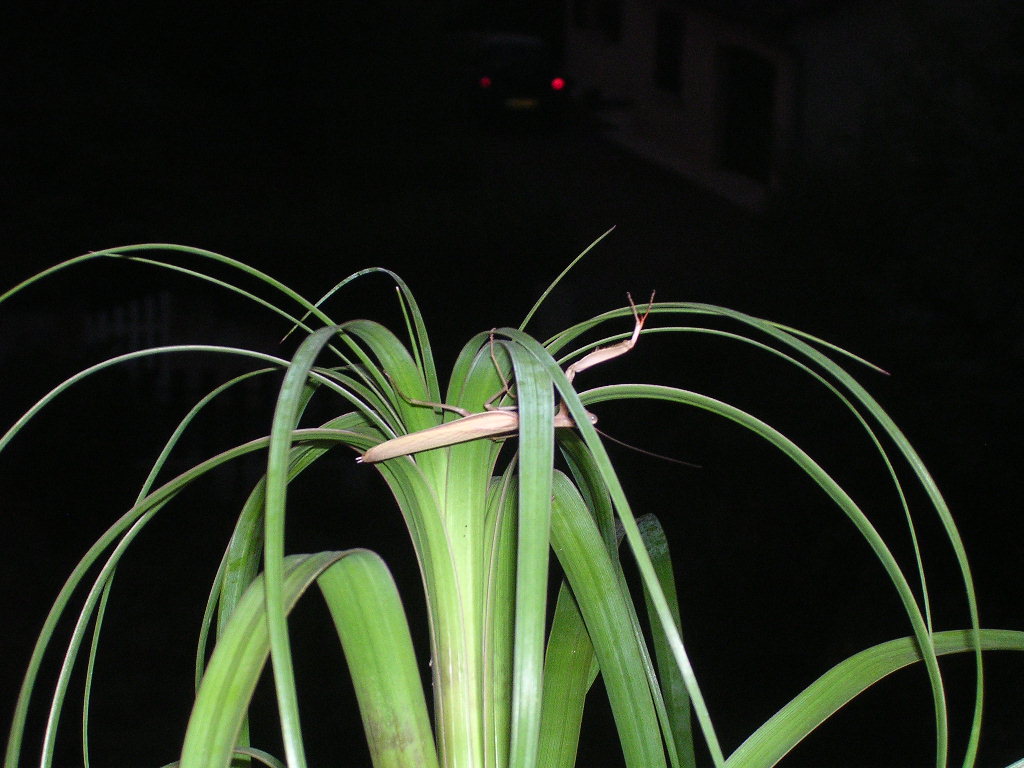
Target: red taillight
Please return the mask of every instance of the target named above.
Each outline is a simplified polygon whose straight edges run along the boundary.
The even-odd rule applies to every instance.
[[[490,88],[492,84],[491,77],[484,76],[479,79],[479,86],[484,89]]]
[[[551,80],[550,85],[551,89],[555,91],[560,91],[564,89],[566,85],[566,81],[560,77],[556,77]]]

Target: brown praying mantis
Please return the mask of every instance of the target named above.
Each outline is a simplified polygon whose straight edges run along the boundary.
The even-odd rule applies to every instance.
[[[370,448],[357,462],[374,463],[427,450],[485,438],[493,439],[511,436],[517,432],[519,427],[518,407],[512,406],[502,407],[491,404],[509,390],[507,385],[485,403],[483,412],[471,412],[457,406],[410,401],[414,404],[439,408],[459,414],[462,418],[388,440]],[[627,294],[635,322],[633,332],[630,338],[610,346],[594,350],[566,368],[565,375],[571,384],[576,374],[601,363],[625,354],[634,347],[653,305],[654,295],[653,291],[647,308],[641,316],[631,296]],[[554,428],[571,428],[576,426],[563,401],[554,417]],[[596,423],[597,416],[587,413],[591,423]]]

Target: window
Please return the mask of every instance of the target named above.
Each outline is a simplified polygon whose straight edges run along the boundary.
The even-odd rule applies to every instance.
[[[598,27],[604,34],[607,42],[616,43],[621,40],[622,22],[622,5],[621,0],[597,0],[597,17]]]
[[[772,153],[775,100],[776,67],[770,60],[749,50],[730,46],[724,46],[719,49],[717,59],[718,68],[719,124],[718,160],[721,168],[737,172],[756,180],[765,182],[769,180],[772,164]]]
[[[684,31],[682,16],[674,10],[662,8],[658,12],[656,20],[655,35],[654,68],[653,79],[656,86],[661,89],[676,94],[680,94],[682,85],[682,60]]]
[[[572,15],[574,26],[581,29],[587,29],[591,28],[593,24],[592,15],[592,4],[590,0],[575,0],[572,4]]]
[[[581,29],[593,29],[603,32],[606,42],[615,43],[621,41],[622,19],[622,0],[574,0],[572,7],[572,16],[574,25]]]

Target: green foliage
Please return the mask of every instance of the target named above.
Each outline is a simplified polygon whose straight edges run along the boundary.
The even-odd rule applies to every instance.
[[[590,330],[631,317],[625,307],[575,325],[542,345],[519,327],[476,334],[460,351],[442,402],[477,413],[508,383],[503,407],[516,407],[519,435],[507,441],[476,439],[364,466],[382,474],[407,527],[421,572],[429,619],[433,700],[432,726],[401,600],[383,560],[367,550],[290,554],[285,539],[290,482],[332,450],[345,446],[360,452],[389,439],[455,421],[461,417],[423,402],[441,402],[442,389],[421,313],[409,288],[394,274],[372,269],[350,276],[326,296],[369,272],[382,272],[394,280],[406,322],[406,341],[373,320],[335,322],[319,308],[267,276],[217,254],[174,246],[136,246],[89,254],[42,273],[0,296],[0,303],[54,272],[94,258],[140,261],[214,283],[273,311],[306,334],[290,360],[241,349],[192,345],[132,352],[93,366],[51,390],[0,438],[0,451],[41,408],[89,375],[139,356],[200,351],[248,357],[263,368],[229,381],[200,400],[172,434],[132,508],[113,524],[74,568],[49,613],[26,671],[7,743],[6,768],[22,765],[28,712],[46,653],[75,592],[88,588],[57,677],[41,747],[41,765],[50,765],[68,683],[90,624],[94,627],[87,677],[90,683],[106,595],[121,557],[145,524],[194,481],[245,454],[264,453],[267,470],[242,507],[212,588],[197,652],[195,701],[180,757],[181,766],[281,765],[279,759],[251,746],[247,715],[262,669],[270,658],[287,766],[307,765],[288,627],[289,611],[315,581],[326,599],[353,683],[375,767],[518,768],[574,766],[586,699],[597,674],[603,679],[627,767],[696,766],[699,739],[715,766],[759,768],[774,764],[851,698],[900,667],[919,662],[927,671],[934,708],[935,765],[947,766],[950,723],[939,655],[973,652],[978,679],[964,765],[973,765],[980,733],[984,650],[1024,650],[1024,633],[980,628],[970,567],[955,524],[935,484],[908,441],[878,404],[832,357],[854,357],[789,328],[719,307],[679,302],[654,304],[652,318],[684,322],[650,329],[644,333],[708,333],[779,356],[816,380],[850,409],[905,498],[891,454],[900,456],[927,497],[956,555],[972,626],[939,632],[932,626],[930,597],[909,507],[903,507],[915,552],[911,578],[865,513],[827,471],[779,431],[741,409],[696,392],[651,384],[614,385],[576,392],[559,367],[592,349],[628,337],[620,332],[556,357]],[[731,756],[724,753],[684,644],[672,564],[664,534],[654,518],[635,519],[620,481],[585,408],[605,401],[642,399],[704,410],[743,426],[786,455],[827,494],[869,545],[904,607],[910,634],[856,654],[830,670],[761,726]],[[212,457],[156,488],[156,478],[199,413],[241,381],[276,370],[284,373],[269,433]],[[311,400],[340,399],[348,410],[318,427],[299,426]],[[649,626],[645,631],[619,557],[622,544],[638,568]],[[175,263],[189,257],[228,267],[239,283]],[[563,576],[551,623],[547,603],[552,552]],[[254,278],[279,297],[271,301],[241,287],[241,278]],[[578,429],[555,429],[554,414],[561,403]],[[728,332],[687,322],[722,318],[740,329]],[[312,314],[322,326],[314,331],[304,323]],[[207,665],[207,643],[216,640]]]

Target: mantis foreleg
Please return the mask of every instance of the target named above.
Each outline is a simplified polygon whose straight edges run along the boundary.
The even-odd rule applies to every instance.
[[[485,403],[485,412],[472,413],[455,406],[406,399],[413,404],[444,409],[460,414],[462,418],[385,441],[371,448],[356,461],[363,463],[374,463],[401,456],[478,439],[506,437],[516,433],[520,424],[517,407],[499,407],[491,404],[509,391],[509,383],[505,382],[495,356],[492,335],[490,355],[504,387]],[[565,376],[571,382],[575,375],[596,365],[624,354],[634,347],[653,304],[653,291],[647,310],[640,316],[632,297],[627,294],[635,321],[634,329],[630,338],[611,346],[594,350],[566,369]],[[563,401],[554,417],[554,427],[559,428],[576,427]],[[588,413],[591,423],[596,423],[598,417]]]
[[[643,315],[640,315],[630,294],[627,295],[633,314],[635,322],[634,330],[630,338],[610,346],[597,349],[589,353],[575,363],[571,364],[565,371],[565,375],[571,384],[576,374],[608,360],[613,359],[626,353],[634,347],[652,307],[655,293],[652,292],[648,306]]]

